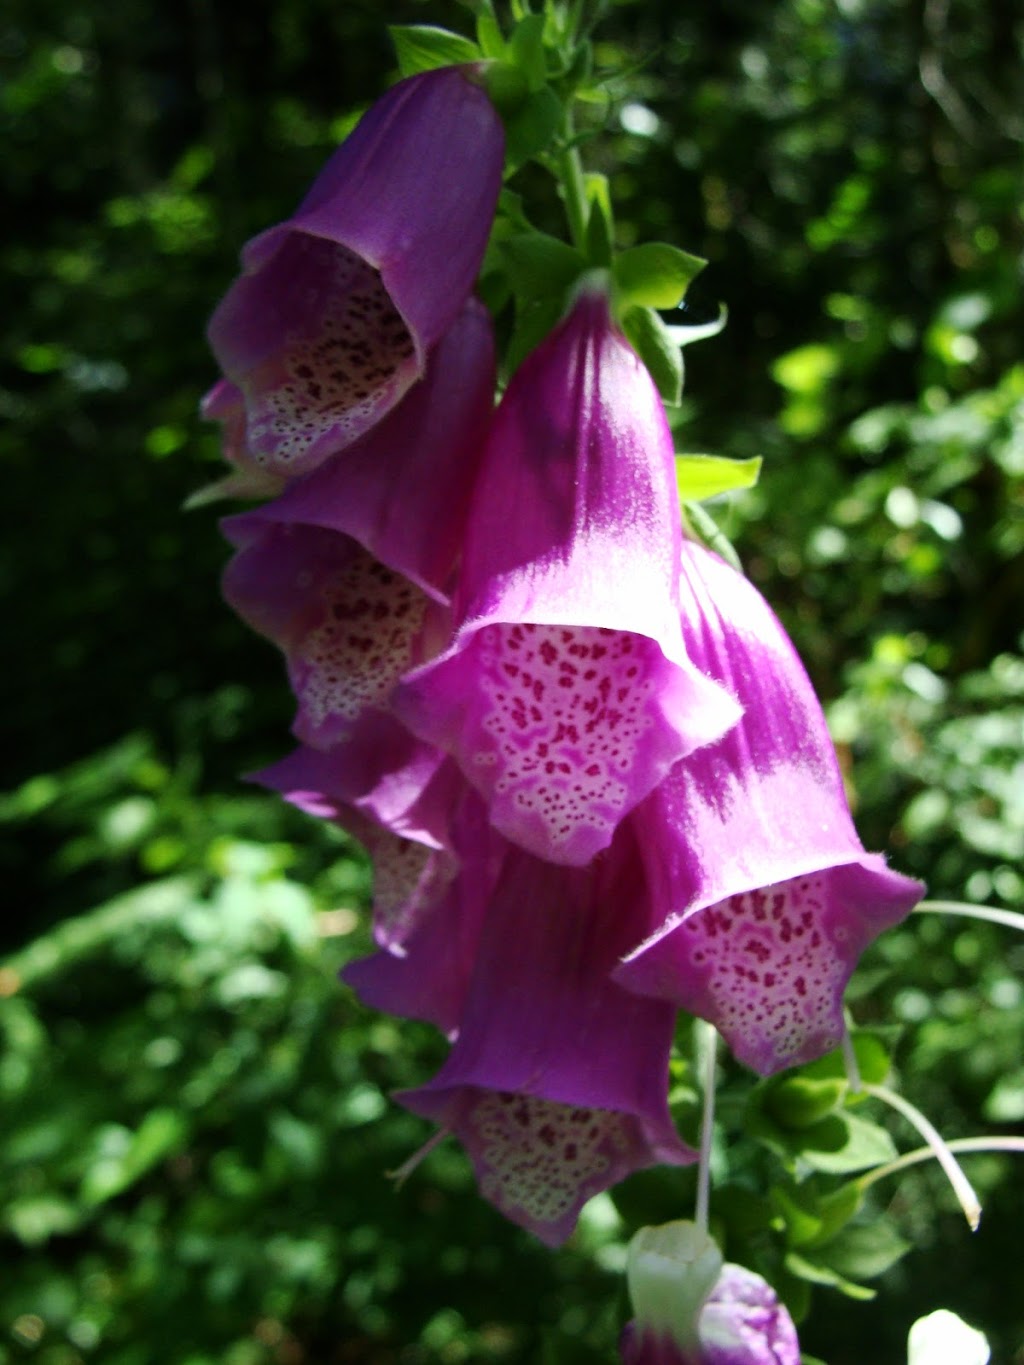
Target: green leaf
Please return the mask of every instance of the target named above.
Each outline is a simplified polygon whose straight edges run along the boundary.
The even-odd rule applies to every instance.
[[[890,1056],[881,1038],[877,1033],[861,1030],[850,1034],[861,1078],[868,1084],[880,1084],[885,1081],[891,1066]],[[837,1049],[825,1056],[801,1068],[800,1075],[811,1079],[845,1078],[847,1073],[842,1050]]]
[[[184,1117],[174,1109],[163,1107],[150,1111],[134,1134],[129,1134],[118,1125],[109,1125],[97,1159],[88,1167],[82,1180],[81,1197],[85,1204],[97,1205],[123,1192],[162,1159],[181,1146],[188,1134],[188,1125]]]
[[[763,461],[761,457],[742,459],[703,454],[679,454],[675,463],[680,501],[697,502],[710,499],[728,492],[753,487],[758,480]]]
[[[831,1113],[805,1127],[791,1128],[780,1123],[769,1103],[771,1082],[765,1082],[755,1087],[748,1103],[745,1121],[747,1132],[773,1150],[793,1169],[800,1160],[819,1172],[841,1175],[868,1168],[895,1159],[896,1152],[891,1139],[884,1129],[845,1111]]]
[[[484,56],[490,59],[502,59],[506,56],[507,46],[499,25],[494,14],[488,10],[483,10],[477,17],[476,26],[477,40]]]
[[[766,1107],[777,1122],[787,1129],[803,1129],[809,1127],[836,1109],[841,1103],[847,1088],[846,1078],[815,1080],[798,1074],[776,1079],[767,1084],[765,1100]]]
[[[546,83],[547,69],[543,41],[546,20],[544,14],[529,14],[516,24],[509,43],[509,56],[522,73],[530,90],[537,91]]]
[[[25,1245],[33,1246],[44,1243],[53,1235],[65,1235],[77,1230],[82,1222],[82,1213],[78,1207],[65,1199],[44,1193],[14,1200],[8,1204],[3,1216],[4,1224],[14,1236]]]
[[[501,249],[506,258],[513,292],[523,299],[548,299],[553,292],[563,293],[586,268],[586,262],[578,250],[557,238],[541,232],[532,231],[514,235],[501,244]]]
[[[616,283],[627,300],[632,303],[655,308],[668,309],[678,305],[690,283],[706,264],[705,260],[666,243],[657,242],[643,244],[627,249],[616,258],[613,269]]]
[[[769,1191],[773,1206],[785,1221],[787,1242],[790,1246],[797,1247],[811,1244],[821,1235],[822,1221],[810,1202],[801,1201],[798,1188],[776,1185]]]
[[[871,1279],[880,1276],[912,1249],[911,1244],[900,1236],[892,1222],[884,1216],[869,1222],[847,1227],[820,1249],[819,1259],[844,1276],[856,1279]]]
[[[830,1242],[845,1225],[859,1210],[864,1199],[857,1183],[849,1183],[825,1194],[821,1194],[818,1177],[812,1177],[799,1184],[792,1182],[774,1185],[770,1193],[773,1205],[786,1221],[788,1243],[791,1247],[815,1248]]]
[[[823,1141],[819,1147],[805,1148],[800,1155],[815,1169],[825,1173],[842,1175],[884,1164],[897,1158],[897,1151],[889,1134],[877,1125],[852,1114],[841,1115],[841,1122],[845,1130],[844,1140],[839,1145]],[[831,1115],[823,1121],[821,1126],[832,1125],[840,1119],[840,1115]],[[815,1130],[802,1130],[804,1134]]]
[[[512,112],[505,117],[507,159],[510,167],[514,169],[547,149],[557,134],[562,118],[562,104],[551,88],[546,85],[531,94]]]
[[[561,294],[553,298],[524,301],[517,309],[516,324],[506,355],[506,374],[510,376],[529,352],[533,350],[560,320],[563,310],[563,298]]]
[[[634,306],[627,310],[621,320],[624,333],[650,372],[663,400],[670,404],[678,404],[681,398],[683,375],[682,352],[669,336],[666,326],[656,312],[649,308]]]
[[[817,1212],[821,1220],[821,1241],[826,1241],[833,1237],[859,1210],[863,1203],[863,1193],[857,1182],[850,1182],[823,1196],[817,1201]]]
[[[479,61],[482,55],[479,47],[467,38],[439,27],[427,25],[390,25],[388,31],[394,45],[400,73],[404,77],[446,66]]]
[[[614,218],[608,179],[603,174],[589,173],[584,177],[589,208],[586,236],[587,256],[592,266],[607,267],[611,265],[612,260],[614,233]]]
[[[796,1277],[813,1284],[835,1288],[849,1298],[860,1301],[869,1301],[875,1297],[875,1291],[850,1281],[828,1266],[794,1251],[787,1253],[784,1264],[787,1270]]]

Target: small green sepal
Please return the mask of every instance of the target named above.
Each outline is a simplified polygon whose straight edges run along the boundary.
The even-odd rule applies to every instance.
[[[616,284],[627,302],[660,309],[670,309],[678,305],[691,282],[708,262],[667,243],[655,242],[642,244],[628,249],[618,255],[613,268]]]
[[[437,68],[480,61],[483,55],[479,46],[463,36],[439,27],[427,25],[390,25],[388,31],[394,45],[400,74],[406,77]]]
[[[627,338],[649,370],[663,400],[669,404],[678,405],[682,396],[683,364],[682,353],[669,335],[665,324],[656,312],[649,308],[635,306],[627,309],[621,318],[621,325]]]
[[[560,239],[538,231],[514,234],[500,244],[507,265],[512,291],[519,297],[530,299],[542,299],[554,293],[564,293],[586,269],[586,262],[578,250]]]
[[[761,457],[738,459],[714,455],[685,453],[677,455],[676,470],[680,500],[686,502],[700,502],[731,492],[752,487],[757,483],[763,462]]]

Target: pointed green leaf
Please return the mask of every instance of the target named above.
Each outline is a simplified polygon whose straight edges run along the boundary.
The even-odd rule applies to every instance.
[[[550,296],[552,292],[564,292],[587,267],[581,252],[557,238],[541,232],[517,233],[505,241],[501,248],[508,264],[511,288],[516,295],[530,299],[541,299]]]
[[[819,1178],[813,1176],[799,1183],[791,1182],[774,1186],[771,1191],[773,1205],[786,1221],[788,1242],[791,1247],[815,1248],[830,1242],[859,1210],[864,1196],[855,1182],[848,1183],[826,1194],[821,1194]]]
[[[775,1185],[770,1192],[772,1205],[785,1221],[787,1243],[794,1248],[810,1244],[820,1235],[822,1228],[822,1221],[814,1209],[800,1200],[798,1191],[781,1185]]]
[[[678,305],[689,284],[706,264],[705,260],[666,243],[644,243],[628,249],[616,258],[614,265],[615,280],[626,299],[635,304],[662,309],[674,308]]]
[[[681,501],[698,502],[730,492],[755,486],[763,463],[761,456],[742,460],[720,456],[701,454],[679,454],[676,464],[677,482]]]
[[[593,266],[608,267],[612,262],[614,231],[614,218],[609,186],[606,176],[596,173],[588,173],[585,178],[586,191],[589,210],[587,225],[586,242],[588,259]]]
[[[101,1149],[96,1160],[88,1166],[83,1177],[80,1194],[83,1203],[90,1205],[100,1204],[129,1188],[157,1163],[183,1145],[188,1135],[188,1126],[184,1117],[175,1110],[163,1106],[149,1112],[135,1133],[130,1134],[118,1125],[107,1125],[116,1142],[108,1142],[106,1150]]]
[[[515,25],[508,47],[509,57],[522,73],[531,91],[539,90],[545,83],[547,76],[546,62],[543,43],[546,18],[541,14],[529,14]]]
[[[835,1288],[851,1299],[862,1301],[869,1301],[875,1297],[875,1291],[846,1279],[842,1275],[816,1260],[792,1251],[787,1254],[784,1264],[787,1270],[793,1275],[810,1283]]]
[[[507,158],[510,168],[514,168],[535,157],[548,148],[558,131],[562,118],[562,104],[551,88],[546,85],[527,96],[515,110],[505,116]],[[521,80],[521,74],[514,68],[508,68]]]
[[[510,376],[529,352],[535,348],[560,320],[563,310],[563,297],[560,293],[548,298],[526,301],[517,307],[515,328],[506,353],[505,365],[506,377]]]
[[[885,1081],[891,1066],[889,1053],[882,1040],[876,1033],[860,1030],[852,1033],[851,1037],[855,1054],[862,1079],[868,1084],[880,1084]],[[802,1068],[800,1074],[813,1079],[846,1077],[846,1067],[841,1048],[836,1050]]]
[[[400,74],[404,77],[441,67],[479,61],[482,55],[478,46],[467,38],[442,28],[426,25],[389,26],[389,33],[395,48]]]
[[[845,1113],[840,1118],[846,1133],[844,1140],[839,1146],[824,1142],[820,1147],[804,1148],[800,1154],[816,1170],[830,1174],[843,1175],[890,1162],[896,1158],[897,1152],[892,1140],[886,1130],[853,1114]],[[839,1115],[830,1115],[822,1124],[832,1124],[840,1119]],[[815,1132],[815,1129],[804,1130],[802,1135]]]
[[[503,59],[506,55],[506,43],[495,15],[490,10],[483,10],[477,17],[476,26],[477,40],[484,56],[490,59]]]
[[[622,326],[626,336],[650,372],[665,403],[678,404],[682,394],[683,368],[682,353],[668,335],[666,327],[656,312],[648,308],[632,307],[622,317]]]
[[[818,1199],[816,1210],[821,1220],[820,1240],[824,1242],[834,1237],[839,1230],[859,1211],[863,1203],[863,1193],[857,1182],[850,1182]]]
[[[833,1111],[840,1105],[847,1089],[845,1077],[816,1080],[798,1074],[776,1079],[768,1083],[765,1099],[766,1107],[776,1121],[788,1130],[808,1128]]]
[[[682,503],[682,511],[687,530],[696,538],[718,554],[738,572],[743,572],[741,562],[737,553],[728,538],[712,517],[697,501],[687,501]]]
[[[846,1277],[858,1279],[871,1279],[880,1276],[911,1250],[911,1244],[900,1236],[892,1222],[884,1216],[867,1223],[846,1227],[816,1253],[815,1259]]]
[[[815,1170],[830,1174],[845,1175],[893,1160],[897,1156],[892,1140],[885,1130],[844,1110],[830,1113],[805,1127],[793,1128],[784,1126],[773,1113],[769,1104],[769,1082],[755,1087],[748,1102],[745,1124],[748,1133],[774,1151],[793,1169],[800,1160]]]

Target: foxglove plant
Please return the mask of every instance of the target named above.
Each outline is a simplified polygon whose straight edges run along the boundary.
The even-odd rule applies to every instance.
[[[501,178],[504,144],[501,122],[472,69],[452,68],[427,72],[399,83],[373,106],[327,164],[292,217],[250,240],[242,252],[243,272],[212,315],[209,340],[227,380],[242,394],[245,407],[245,441],[232,432],[233,459],[289,478],[307,472],[366,433],[424,373],[429,352],[451,326],[472,289],[488,237]]]
[[[438,1129],[424,1150],[453,1134],[469,1154],[482,1194],[505,1216],[554,1246],[571,1235],[585,1201],[644,1166],[689,1166],[699,1154],[677,1133],[668,1103],[670,1053],[679,1010],[715,1025],[740,1061],[766,1077],[845,1045],[851,1080],[815,1077],[812,1103],[836,1119],[847,1092],[860,1091],[855,1045],[844,1032],[843,993],[864,947],[912,910],[923,890],[860,845],[821,708],[785,631],[752,584],[681,531],[674,445],[662,399],[679,399],[678,337],[653,310],[674,307],[700,263],[662,242],[617,252],[605,184],[583,174],[570,105],[590,66],[577,31],[580,9],[545,0],[545,16],[523,13],[507,43],[489,5],[481,6],[480,48],[439,30],[417,29],[411,50],[469,64],[410,73],[365,115],[291,218],[255,238],[209,329],[223,375],[204,400],[233,470],[215,492],[270,500],[223,523],[234,550],[224,593],[243,619],[282,649],[297,702],[298,749],[254,779],[364,842],[374,866],[373,952],[341,973],[366,1004],[440,1028],[452,1046],[435,1078],[396,1097]],[[710,1107],[701,1141],[698,1223],[644,1229],[628,1255],[634,1318],[620,1342],[624,1365],[798,1365],[794,1323],[765,1279],[723,1259],[707,1235]],[[532,158],[559,175],[573,246],[533,231],[516,196],[506,195],[485,257],[501,176],[505,134],[487,90],[503,105],[512,169]],[[766,1090],[787,1121],[774,1149],[793,1156],[792,1128],[812,1127],[799,1086],[794,1099]],[[509,340],[496,411],[494,333],[488,311],[470,295],[483,262],[482,288]],[[846,1170],[835,1133],[829,1158]]]

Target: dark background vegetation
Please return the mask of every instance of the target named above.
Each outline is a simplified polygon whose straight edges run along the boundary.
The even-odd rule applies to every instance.
[[[375,97],[395,71],[383,21],[467,25],[460,5],[369,0],[7,1],[0,22],[4,334],[0,379],[6,663],[2,676],[5,965],[0,966],[0,1360],[54,1365],[232,1365],[541,1360],[609,1360],[622,1308],[619,1271],[632,1208],[656,1219],[687,1214],[688,1186],[679,1174],[636,1183],[619,1208],[599,1200],[570,1250],[552,1257],[477,1201],[459,1152],[443,1150],[397,1195],[382,1175],[424,1140],[423,1124],[388,1106],[387,1091],[425,1078],[440,1053],[431,1036],[361,1012],[333,971],[363,947],[367,873],[357,849],[241,785],[236,776],[284,750],[290,708],[277,658],[236,623],[217,597],[223,550],[211,511],[181,513],[183,499],[217,472],[217,435],[197,422],[196,401],[215,376],[202,331],[246,237],[289,212],[337,139],[345,115]],[[713,510],[795,637],[829,708],[865,841],[944,896],[1020,907],[1024,898],[1024,370],[1022,340],[1022,26],[1013,0],[726,0],[701,6],[649,0],[613,5],[598,38],[598,65],[631,65],[588,160],[611,174],[622,243],[663,236],[710,259],[688,300],[696,321],[728,304],[726,333],[690,349],[680,448],[766,457],[760,487]],[[922,917],[872,950],[858,979],[857,1018],[893,1026],[900,1083],[949,1134],[1019,1130],[1024,1116],[1024,950],[1008,930]],[[879,1281],[872,1305],[820,1289],[802,1339],[830,1365],[902,1365],[906,1329],[917,1313],[948,1305],[991,1332],[997,1362],[1024,1361],[1019,1263],[1024,1181],[1006,1160],[980,1157],[969,1167],[989,1204],[980,1234],[970,1239],[931,1168],[877,1187],[916,1249]]]

